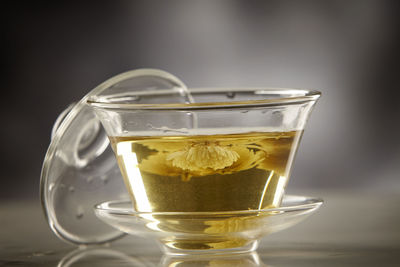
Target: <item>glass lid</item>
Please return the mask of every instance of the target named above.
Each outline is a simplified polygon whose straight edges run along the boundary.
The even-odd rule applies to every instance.
[[[70,105],[59,117],[55,123],[50,144],[42,167],[40,191],[41,200],[46,218],[53,232],[62,240],[79,245],[105,243],[123,237],[123,233],[107,225],[96,217],[93,209],[96,204],[109,200],[124,199],[129,197],[125,187],[114,155],[109,143],[108,137],[92,109],[86,103],[88,98],[115,95],[129,91],[146,91],[169,90],[177,91],[173,101],[180,103],[190,103],[191,99],[184,84],[178,78],[164,71],[152,69],[139,69],[120,74],[106,81],[91,91],[78,102]]]

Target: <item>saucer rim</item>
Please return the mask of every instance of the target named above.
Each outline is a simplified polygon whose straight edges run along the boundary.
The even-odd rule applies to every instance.
[[[113,208],[108,207],[110,204],[114,204],[131,203],[131,200],[127,199],[116,200],[106,201],[94,205],[95,212],[105,212],[109,214],[116,215],[126,216],[127,215],[132,216],[155,215],[175,215],[185,216],[206,215],[242,215],[258,213],[269,213],[274,212],[279,213],[293,211],[307,210],[315,208],[319,208],[324,202],[323,198],[317,197],[304,196],[296,195],[286,195],[283,199],[281,207],[266,209],[251,209],[247,210],[227,211],[212,211],[190,212],[158,212],[136,211],[133,210],[133,207],[128,210]],[[298,199],[297,203],[301,202],[295,205],[288,205],[283,201],[289,199]]]

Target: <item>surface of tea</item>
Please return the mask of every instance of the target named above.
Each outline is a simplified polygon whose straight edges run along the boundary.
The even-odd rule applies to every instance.
[[[145,137],[110,137],[113,148],[117,156],[117,160],[134,206],[139,211],[185,212],[214,211],[229,211],[270,208],[279,206],[283,196],[288,177],[288,172],[302,131],[293,131],[289,132],[256,132],[241,134],[217,135]]]

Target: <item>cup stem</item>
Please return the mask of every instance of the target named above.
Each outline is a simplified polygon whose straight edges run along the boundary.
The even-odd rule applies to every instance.
[[[259,244],[259,240],[254,240],[246,242],[244,245],[235,246],[227,248],[215,249],[216,248],[204,249],[189,249],[177,248],[177,244],[181,245],[185,242],[175,241],[177,242],[165,242],[161,241],[159,244],[162,250],[165,254],[174,256],[185,255],[204,255],[211,254],[215,255],[224,254],[235,254],[253,252],[258,248]],[[192,242],[190,242],[192,246],[197,245]],[[201,245],[202,241],[198,244]]]

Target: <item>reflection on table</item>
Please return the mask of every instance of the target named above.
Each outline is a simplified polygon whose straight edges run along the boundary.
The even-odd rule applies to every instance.
[[[144,258],[137,257],[128,255],[120,251],[113,249],[102,247],[91,247],[93,248],[77,249],[65,255],[58,264],[58,267],[85,266],[143,266],[184,267],[188,266],[195,267],[199,266],[210,267],[234,266],[243,267],[270,266],[263,263],[256,252],[239,254],[204,255],[196,255],[174,256],[166,255],[162,256],[158,265]]]

